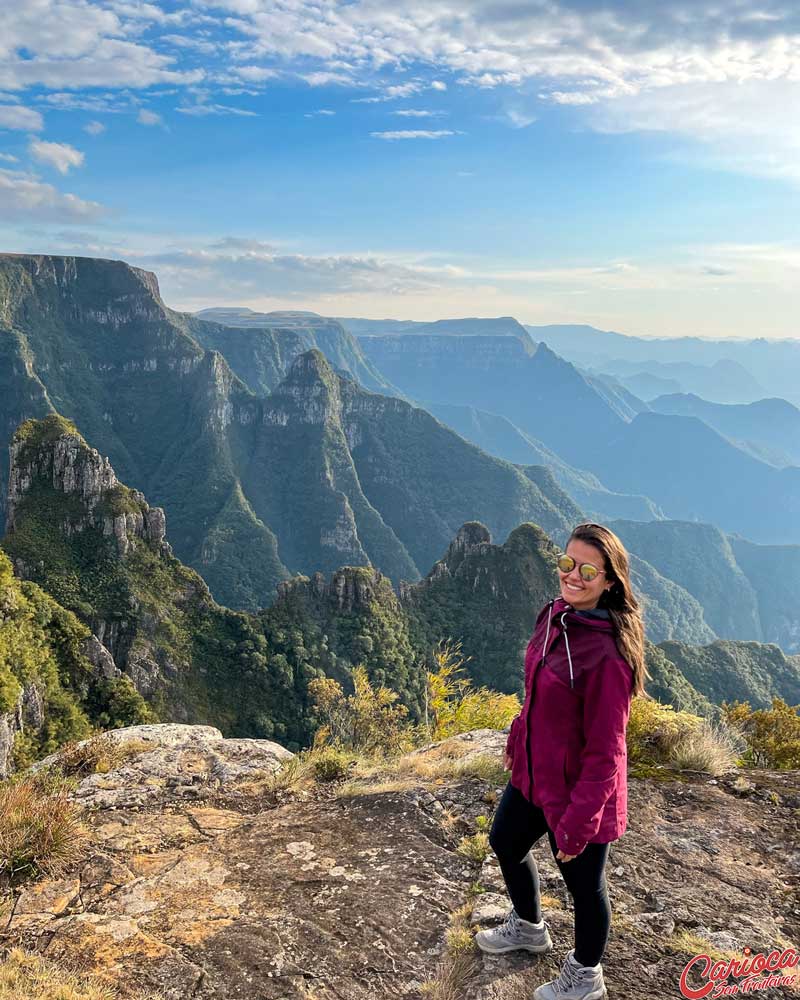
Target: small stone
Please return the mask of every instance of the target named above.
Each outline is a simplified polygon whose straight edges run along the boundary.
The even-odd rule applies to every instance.
[[[483,893],[476,901],[470,919],[470,925],[489,923],[498,923],[506,919],[510,908],[510,904],[508,898],[499,894],[491,893]]]
[[[655,913],[644,913],[632,915],[628,917],[630,922],[644,932],[660,937],[670,936],[674,931],[675,927],[675,921],[673,917],[667,913],[657,912]]]

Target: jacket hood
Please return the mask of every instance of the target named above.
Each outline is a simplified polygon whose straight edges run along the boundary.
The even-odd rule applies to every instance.
[[[566,622],[570,625],[575,624],[585,628],[608,632],[614,632],[614,625],[611,619],[579,614],[575,608],[559,595],[551,601],[551,622],[556,616],[560,619],[562,615],[566,613]]]

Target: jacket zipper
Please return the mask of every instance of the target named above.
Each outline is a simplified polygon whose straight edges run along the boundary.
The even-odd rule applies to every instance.
[[[551,615],[554,602],[552,599],[548,609],[548,624],[540,662],[536,664],[531,676],[531,694],[528,711],[526,719],[526,754],[528,766],[529,780],[529,789],[532,802],[533,788],[533,774],[530,747],[530,718],[535,689],[535,677],[546,656],[547,645],[551,623]]]

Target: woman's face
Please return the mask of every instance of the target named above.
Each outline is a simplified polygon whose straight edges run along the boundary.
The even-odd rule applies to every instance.
[[[585,581],[580,575],[579,568],[582,563],[590,563],[601,571],[605,569],[602,552],[595,546],[581,540],[573,539],[568,544],[565,553],[573,558],[576,565],[569,573],[559,572],[562,597],[577,610],[588,610],[596,607],[603,591],[610,588],[612,584],[605,572],[599,572],[593,581]]]

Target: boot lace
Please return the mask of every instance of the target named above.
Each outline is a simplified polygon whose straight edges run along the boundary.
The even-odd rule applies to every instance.
[[[567,958],[562,967],[560,974],[553,984],[554,991],[557,993],[560,991],[565,992],[570,988],[579,984],[584,976],[586,969]]]
[[[521,919],[513,908],[512,908],[506,922],[498,928],[498,933],[507,938],[513,938],[517,936],[521,930]],[[548,921],[543,920],[543,928],[549,927]]]

